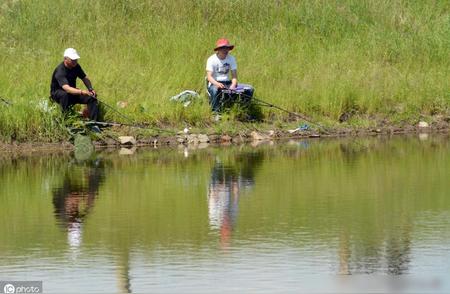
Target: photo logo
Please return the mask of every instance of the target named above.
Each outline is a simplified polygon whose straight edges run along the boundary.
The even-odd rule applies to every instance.
[[[15,289],[14,285],[10,284],[6,284],[3,289],[3,292],[7,294],[15,293]]]
[[[42,281],[0,281],[0,293],[10,294],[15,293],[41,293],[43,292]]]

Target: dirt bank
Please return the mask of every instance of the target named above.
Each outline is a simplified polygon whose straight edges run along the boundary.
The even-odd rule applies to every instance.
[[[133,138],[121,138],[121,134],[126,132],[120,128],[115,128],[109,131],[107,136],[101,136],[94,141],[95,146],[98,148],[108,147],[113,148],[137,146],[166,147],[181,145],[221,145],[240,144],[248,142],[268,141],[273,140],[304,138],[343,137],[385,136],[386,135],[422,133],[448,133],[450,130],[450,123],[445,120],[440,120],[429,124],[425,123],[413,125],[404,124],[400,125],[379,124],[379,126],[374,128],[340,127],[314,130],[300,128],[288,130],[272,128],[267,128],[265,130],[253,128],[253,129],[240,130],[233,133],[211,134],[206,131],[193,133],[189,131],[181,131],[174,135],[163,135],[147,137],[141,135],[129,136]],[[71,152],[74,148],[73,142],[68,141],[55,143],[31,142],[22,142],[0,143],[0,153],[2,156],[31,154],[46,153],[62,153]]]

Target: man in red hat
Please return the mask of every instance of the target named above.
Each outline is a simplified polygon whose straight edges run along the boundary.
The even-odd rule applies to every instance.
[[[210,103],[213,111],[217,112],[220,111],[222,102],[220,92],[225,89],[234,90],[238,87],[237,74],[237,66],[235,58],[228,53],[235,47],[231,45],[228,39],[222,38],[217,40],[214,50],[216,53],[210,56],[207,61],[206,68],[208,84],[208,91],[210,98]],[[248,85],[244,85],[244,95],[250,97],[253,95],[253,88]]]

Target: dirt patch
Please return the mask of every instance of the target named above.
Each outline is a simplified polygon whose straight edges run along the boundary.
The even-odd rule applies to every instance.
[[[143,137],[137,138],[134,146],[139,147],[145,146],[158,147],[185,145],[199,145],[203,146],[214,145],[227,145],[238,144],[261,141],[268,141],[284,139],[317,138],[324,137],[331,138],[333,137],[376,136],[402,134],[425,133],[448,133],[450,130],[450,122],[442,119],[431,123],[426,127],[421,127],[406,124],[400,125],[392,125],[387,122],[380,123],[376,128],[365,128],[337,127],[324,130],[319,129],[315,131],[308,129],[303,129],[285,130],[273,128],[269,128],[269,130],[252,130],[240,131],[235,133],[217,134],[197,133],[195,134],[180,132],[176,135],[164,136]],[[23,143],[16,142],[10,143],[0,143],[0,156],[8,156],[16,154],[29,155],[55,153],[69,153],[73,151],[74,147],[71,142],[65,141],[64,142],[54,143],[27,142]],[[110,136],[103,139],[93,142],[97,148],[101,148],[106,147],[110,148],[131,147],[122,145],[118,140],[114,140]],[[116,128],[115,132],[120,132],[120,128]]]
[[[9,144],[0,142],[0,156],[31,155],[36,155],[52,153],[60,153],[62,154],[69,153],[73,150],[73,146],[70,142],[50,143],[29,143],[31,142],[24,143],[20,143],[14,142]]]

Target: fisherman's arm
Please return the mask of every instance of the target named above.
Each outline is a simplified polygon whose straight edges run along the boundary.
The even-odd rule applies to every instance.
[[[62,87],[64,91],[70,94],[75,95],[89,95],[91,94],[87,91],[72,87],[67,84],[64,84]]]
[[[231,83],[232,82],[230,86],[230,89],[234,89],[236,88],[238,83],[237,80],[237,70],[233,70],[231,71],[232,77]]]
[[[212,73],[211,71],[207,71],[207,78],[209,82],[218,88],[221,89],[225,88],[225,85],[217,81],[213,78]]]
[[[96,93],[92,86],[92,84],[90,80],[86,75],[82,80],[89,92],[88,92],[89,94],[88,95],[95,97],[96,95]]]

